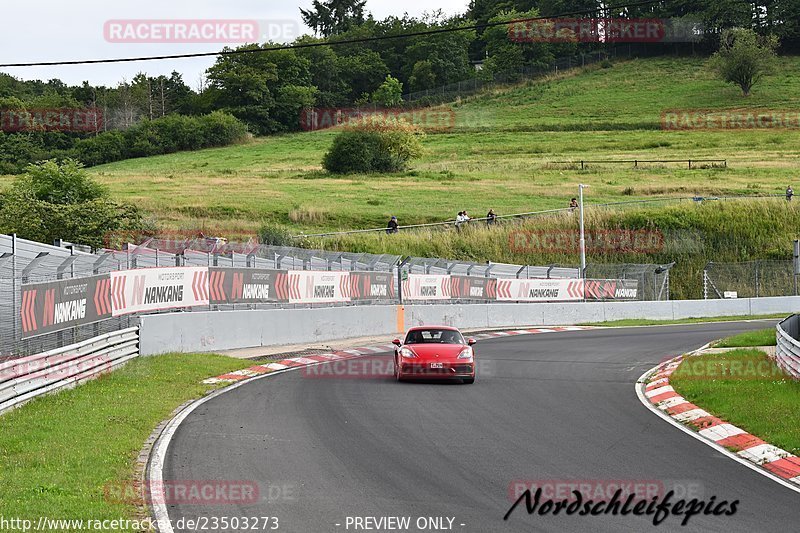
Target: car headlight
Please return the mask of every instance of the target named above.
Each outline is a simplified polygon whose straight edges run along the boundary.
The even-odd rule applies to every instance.
[[[468,346],[461,351],[461,352],[458,357],[458,359],[471,359],[473,356],[473,351],[472,347]]]
[[[400,354],[402,357],[409,358],[416,358],[417,356],[413,351],[407,348],[404,347],[400,349]]]

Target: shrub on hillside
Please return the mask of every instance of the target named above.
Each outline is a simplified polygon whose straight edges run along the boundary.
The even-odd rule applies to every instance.
[[[202,147],[215,147],[228,145],[241,141],[247,136],[248,132],[246,125],[231,115],[220,111],[216,111],[210,114],[202,116],[197,119],[203,141]]]
[[[101,198],[106,194],[103,187],[91,179],[83,169],[83,165],[74,159],[66,159],[61,161],[51,160],[29,165],[25,174],[14,182],[13,188],[24,195],[28,195],[38,200],[54,204],[73,204],[91,201]]]
[[[323,159],[323,167],[330,172],[343,174],[348,173],[396,172],[404,170],[412,158],[418,157],[423,153],[420,138],[423,134],[416,127],[401,121],[391,122],[373,121],[369,120],[341,132],[335,139],[332,146]]]
[[[291,234],[288,229],[282,226],[272,225],[263,225],[259,231],[259,240],[260,244],[276,246],[294,246]]]
[[[96,136],[78,140],[75,145],[73,152],[75,157],[87,166],[95,166],[106,163],[124,159],[127,155],[127,146],[125,137],[123,133],[118,131],[114,131],[101,134]]]
[[[246,125],[229,114],[217,111],[208,115],[197,117],[178,115],[172,115],[152,120],[145,120],[132,126],[126,131],[111,131],[89,136],[73,136],[59,132],[31,132],[6,134],[0,131],[0,175],[23,173],[29,164],[48,159],[75,158],[89,167],[121,160],[131,157],[144,157],[211,147],[226,146],[240,141],[248,135]]]

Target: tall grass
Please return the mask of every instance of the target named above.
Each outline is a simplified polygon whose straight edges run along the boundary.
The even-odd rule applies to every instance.
[[[800,232],[800,206],[778,198],[753,200],[693,202],[658,208],[635,208],[620,212],[603,209],[587,210],[585,221],[588,234],[601,237],[587,244],[587,261],[599,263],[677,263],[670,273],[672,298],[702,298],[702,271],[707,262],[744,261],[758,259],[791,259],[793,241]],[[328,250],[399,254],[485,262],[489,261],[539,265],[558,264],[575,266],[578,262],[577,243],[578,213],[558,213],[528,219],[518,223],[504,223],[490,228],[479,221],[457,232],[454,228],[413,230],[392,234],[358,234],[307,240],[304,245]],[[634,241],[626,241],[627,230],[634,230]]]

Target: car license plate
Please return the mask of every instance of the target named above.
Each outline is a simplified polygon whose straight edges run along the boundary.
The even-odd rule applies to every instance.
[[[443,363],[439,362],[433,362],[435,363],[430,363],[430,368],[433,369],[442,369],[443,367]]]

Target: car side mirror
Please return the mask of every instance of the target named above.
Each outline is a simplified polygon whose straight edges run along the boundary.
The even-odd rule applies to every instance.
[[[467,344],[471,346],[475,344],[476,344],[477,340],[473,338],[469,338],[467,341]]]
[[[393,341],[392,339],[392,344],[397,345],[395,346],[400,346],[401,344],[401,343],[400,339],[394,339]]]

